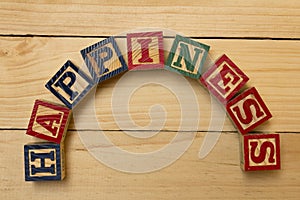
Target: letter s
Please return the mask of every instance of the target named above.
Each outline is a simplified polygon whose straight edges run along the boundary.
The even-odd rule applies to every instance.
[[[262,143],[261,148],[260,146],[260,151],[258,156],[255,155],[255,149],[257,148],[258,144],[257,140],[252,142],[250,142],[250,147],[251,145],[250,152],[251,160],[256,163],[260,163],[264,161],[267,155],[267,148],[270,148],[270,154],[268,159],[269,163],[274,163],[275,161],[274,155],[275,153],[275,148],[273,143],[268,141]]]

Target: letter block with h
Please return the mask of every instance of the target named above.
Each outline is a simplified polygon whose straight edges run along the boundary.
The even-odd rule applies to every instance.
[[[281,168],[280,159],[280,134],[248,134],[241,137],[241,149],[242,147],[241,156],[241,168],[246,171],[267,170],[276,170]]]
[[[226,107],[227,112],[233,122],[241,134],[243,135],[247,133],[255,128],[272,117],[271,113],[270,112],[260,96],[257,90],[253,87],[252,87],[233,99],[233,100],[228,103]]]
[[[83,98],[92,88],[94,85],[93,81],[81,70],[70,61],[67,61],[57,73],[49,80],[45,86],[51,92],[59,99],[69,108],[71,109],[77,105]]]
[[[48,143],[35,143],[31,144],[24,145],[24,153],[25,175],[25,181],[36,181],[57,180],[62,180],[65,176],[64,146],[62,144]]]
[[[169,54],[167,60],[165,68],[171,71],[178,72],[184,75],[195,79],[199,79],[201,75],[201,71],[208,53],[210,47],[206,45],[182,36],[178,35],[176,35],[176,36]]]

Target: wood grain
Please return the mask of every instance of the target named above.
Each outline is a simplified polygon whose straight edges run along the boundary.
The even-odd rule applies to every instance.
[[[0,199],[21,199],[25,196],[34,199],[42,199],[47,195],[46,199],[55,199],[59,198],[68,199],[76,198],[81,199],[152,199],[249,199],[257,198],[264,199],[297,199],[300,188],[300,159],[295,159],[295,155],[299,154],[300,148],[299,144],[300,138],[298,134],[281,134],[282,160],[282,170],[269,172],[244,173],[240,170],[239,161],[239,147],[237,134],[222,134],[218,144],[208,157],[200,161],[197,156],[204,134],[198,134],[192,145],[182,157],[169,167],[156,172],[145,174],[129,174],[116,171],[95,160],[86,150],[81,143],[77,133],[70,131],[66,139],[66,168],[67,176],[63,182],[47,182],[36,184],[23,182],[23,172],[21,168],[23,160],[21,152],[24,144],[31,140],[21,131],[1,131],[0,144],[1,142],[0,161],[1,165],[0,172]],[[115,144],[122,148],[133,149],[152,147],[159,148],[158,140],[139,144],[134,141],[122,140],[122,133],[111,131],[109,137],[115,136]],[[174,134],[169,132],[161,132],[159,138],[162,146],[169,141],[167,134]],[[18,195],[22,190],[22,196]]]
[[[44,88],[45,84],[67,59],[74,61],[79,67],[84,65],[79,50],[83,47],[102,39],[43,38],[35,37],[33,38],[0,38],[1,47],[0,54],[0,66],[2,70],[0,82],[0,102],[3,107],[0,111],[0,128],[26,128],[34,100],[38,98],[60,103],[53,95]],[[210,54],[213,60],[225,52],[231,57],[250,78],[248,87],[255,86],[270,110],[274,117],[269,122],[261,126],[256,130],[271,132],[277,131],[286,132],[296,132],[300,129],[298,121],[300,114],[300,108],[298,103],[300,99],[300,72],[298,56],[300,52],[300,41],[274,41],[266,40],[262,41],[242,40],[198,40],[213,47]],[[156,85],[149,85],[140,89],[132,96],[130,110],[132,117],[137,124],[144,125],[149,124],[148,110],[151,105],[158,103],[165,105],[169,117],[163,130],[177,130],[179,122],[180,108],[175,96],[164,87]],[[96,105],[97,114],[104,130],[119,130],[111,111],[111,101],[113,89],[120,76],[102,83],[99,87],[96,94],[99,101]],[[200,111],[203,118],[200,122],[200,130],[207,130],[210,119],[210,95],[194,80],[188,79],[198,99]],[[224,131],[236,130],[227,118],[224,125]],[[72,122],[70,128],[75,129]],[[147,91],[153,91],[154,95]]]
[[[71,1],[59,1],[59,4],[52,1],[44,1],[34,2],[15,0],[14,1],[2,0],[0,3],[0,34],[23,34],[58,35],[96,35],[108,36],[116,34],[139,27],[157,27],[166,28],[182,32],[188,36],[209,37],[258,37],[293,38],[300,38],[300,4],[298,0],[276,1],[225,1],[220,0],[208,1],[189,1],[188,3],[180,0],[176,0],[156,1],[158,0],[142,1],[135,0],[129,1],[120,1],[116,0],[108,1],[102,1],[97,5],[94,0],[83,1],[79,0]]]

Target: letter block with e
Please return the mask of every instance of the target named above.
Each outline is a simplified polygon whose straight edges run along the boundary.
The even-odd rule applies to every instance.
[[[35,143],[31,144],[24,145],[24,156],[25,178],[26,181],[36,181],[57,180],[62,180],[65,176],[64,146],[60,144],[50,143]]]
[[[115,37],[110,37],[106,39],[92,45],[82,50],[81,49],[81,54],[85,62],[94,81],[97,84],[103,81],[119,74],[124,71],[128,70],[128,67],[114,38]]]
[[[252,87],[233,99],[233,100],[228,103],[226,107],[227,112],[233,122],[238,129],[241,134],[243,135],[247,133],[255,128],[272,117],[272,116],[270,112],[260,96],[257,90],[253,87]]]
[[[164,68],[164,58],[163,39],[163,35],[162,30],[158,32],[149,32],[133,33],[127,34],[127,38],[128,60],[128,69],[130,70],[149,69],[153,69]]]
[[[71,111],[66,107],[47,102],[39,100],[36,100],[33,109],[31,116],[26,134],[42,139],[59,144],[64,140],[67,130],[71,113]]]
[[[67,61],[57,73],[49,80],[45,86],[51,92],[59,99],[69,108],[71,109],[77,105],[83,98],[92,88],[94,85],[93,81],[81,70],[70,61]]]
[[[166,65],[165,68],[171,71],[179,72],[180,73],[184,75],[195,79],[199,79],[201,75],[201,71],[208,53],[210,47],[206,45],[190,39],[179,35],[176,35],[176,36],[167,59]]]
[[[249,79],[228,57],[224,54],[201,76],[200,81],[208,90],[210,92],[224,105],[243,87]]]
[[[246,171],[267,170],[276,170],[281,168],[280,159],[280,134],[248,134],[241,137],[241,149],[242,147],[241,156],[241,168]]]

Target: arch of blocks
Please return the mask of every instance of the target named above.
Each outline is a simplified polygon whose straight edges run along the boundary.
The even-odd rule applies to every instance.
[[[57,180],[61,180],[65,177],[64,150],[64,142],[72,109],[99,83],[128,70],[145,70],[166,69],[197,80],[204,87],[220,102],[240,134],[241,154],[241,168],[246,171],[267,170],[273,170],[280,169],[280,139],[279,134],[265,134],[249,133],[254,129],[272,117],[266,105],[255,87],[242,91],[249,78],[229,57],[224,54],[213,63],[206,72],[202,73],[202,69],[210,48],[209,46],[183,36],[176,35],[166,60],[164,58],[164,40],[163,31],[156,31],[152,32],[127,33],[127,48],[128,58],[126,62],[114,37],[110,37],[81,50],[81,54],[90,74],[86,74],[74,64],[68,60],[46,84],[46,88],[65,105],[59,105],[42,100],[35,101],[26,134],[45,140],[45,142],[35,143],[24,145],[25,181]]]

